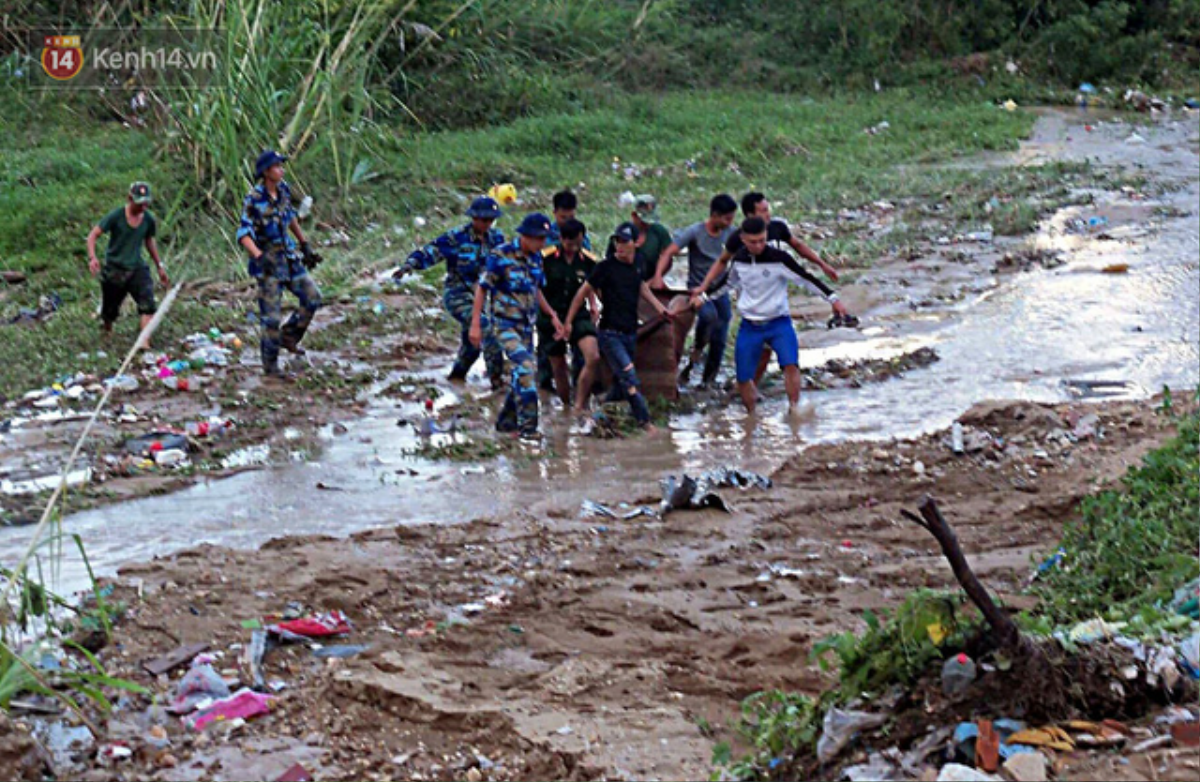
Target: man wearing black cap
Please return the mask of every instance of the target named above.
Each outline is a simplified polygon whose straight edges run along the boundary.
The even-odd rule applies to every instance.
[[[297,355],[304,355],[305,351],[299,344],[322,302],[319,289],[307,271],[321,261],[309,246],[293,206],[291,189],[284,179],[284,163],[288,158],[274,150],[266,150],[256,160],[256,175],[260,181],[245,197],[237,239],[249,255],[249,274],[257,280],[261,330],[261,354],[264,373],[270,378],[284,380],[289,378],[279,367],[278,358],[281,347]],[[282,294],[285,289],[291,291],[299,301],[299,309],[293,312],[286,323],[282,323]],[[288,235],[289,230],[299,244],[299,250]]]
[[[411,254],[393,276],[397,280],[414,270],[427,269],[442,261],[446,264],[443,303],[447,311],[461,326],[460,346],[449,377],[453,381],[463,381],[479,357],[481,350],[468,340],[472,310],[480,276],[488,255],[505,242],[502,232],[493,227],[496,219],[502,215],[500,205],[490,197],[482,196],[473,200],[466,212],[471,223],[445,233]],[[489,321],[485,318],[481,325],[483,332],[482,350],[493,391],[503,387],[503,353]]]
[[[469,341],[478,348],[483,342],[482,314],[489,297],[492,326],[511,370],[510,389],[496,423],[497,431],[518,433],[523,441],[533,444],[538,443],[538,392],[536,384],[536,363],[533,350],[533,322],[539,309],[550,317],[556,332],[561,330],[561,321],[542,295],[541,289],[545,284],[541,255],[551,223],[550,219],[538,212],[526,216],[518,228],[518,241],[502,245],[489,255],[475,295],[469,333]]]
[[[169,284],[169,279],[163,266],[155,240],[157,220],[148,209],[151,198],[150,186],[144,182],[136,182],[131,185],[125,205],[110,212],[93,227],[87,238],[89,269],[93,276],[100,275],[102,296],[101,328],[106,336],[110,334],[125,297],[131,295],[138,306],[141,330],[150,322],[156,310],[152,277],[140,253],[143,243],[157,269],[160,283],[165,287]],[[96,242],[101,233],[108,233],[109,240],[102,267],[96,255]]]
[[[624,398],[629,402],[637,424],[652,432],[649,410],[635,369],[635,359],[638,325],[638,296],[646,299],[664,319],[672,320],[672,314],[657,299],[641,276],[636,264],[638,229],[628,221],[618,226],[612,237],[613,253],[598,265],[576,294],[560,330],[561,338],[568,339],[585,302],[595,293],[599,294],[602,306],[598,337],[601,354],[613,372],[614,383],[609,395],[610,401]]]

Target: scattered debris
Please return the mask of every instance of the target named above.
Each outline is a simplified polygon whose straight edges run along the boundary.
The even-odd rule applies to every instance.
[[[352,628],[346,616],[340,611],[335,610],[327,613],[289,620],[267,626],[267,631],[285,640],[302,642],[314,638],[345,635],[351,632]]]
[[[849,744],[860,731],[882,725],[888,720],[886,715],[841,709],[833,707],[826,712],[823,723],[822,733],[817,745],[817,758],[822,763],[829,763]]]
[[[143,664],[143,668],[154,677],[169,672],[177,667],[189,662],[198,655],[209,649],[209,644],[204,642],[182,646],[167,654]]]
[[[230,696],[217,701],[206,707],[201,709],[187,721],[189,726],[196,730],[202,730],[213,723],[228,723],[238,720],[247,720],[268,712],[274,700],[273,696],[261,694],[244,688]]]
[[[755,473],[729,468],[719,468],[704,473],[694,479],[685,474],[678,479],[674,476],[669,476],[660,481],[663,497],[659,513],[664,516],[671,511],[682,509],[695,510],[707,508],[716,508],[728,512],[729,508],[724,499],[714,492],[714,488],[725,487],[770,489],[773,484],[769,478]]]

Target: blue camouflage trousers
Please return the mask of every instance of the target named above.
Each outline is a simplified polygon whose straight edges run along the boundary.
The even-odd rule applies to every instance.
[[[263,368],[268,371],[277,369],[280,348],[294,349],[302,339],[316,312],[322,305],[320,290],[308,274],[302,274],[287,280],[281,280],[273,274],[264,274],[258,281],[258,301],[260,313],[261,336],[260,345]],[[282,294],[286,288],[298,298],[299,308],[290,315],[286,323],[282,323]]]
[[[470,328],[475,294],[473,289],[453,287],[445,290],[443,301],[446,311],[461,325],[460,344],[452,371],[453,375],[465,377],[480,356],[481,350],[472,345],[468,337]],[[481,325],[483,332],[483,342],[482,349],[489,379],[495,384],[502,382],[504,370],[504,354],[486,315],[481,315]]]
[[[529,323],[497,319],[495,326],[495,334],[506,361],[506,367],[510,372],[510,388],[495,425],[498,431],[518,431],[523,434],[536,434],[538,427],[538,393],[536,381],[536,361],[533,350],[533,328]]]

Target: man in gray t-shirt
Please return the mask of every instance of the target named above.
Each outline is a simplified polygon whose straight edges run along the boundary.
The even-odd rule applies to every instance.
[[[683,229],[663,252],[659,259],[657,271],[650,284],[650,288],[661,289],[666,287],[663,277],[670,269],[674,257],[686,249],[688,256],[688,289],[693,290],[699,288],[711,268],[724,251],[725,244],[733,230],[732,225],[738,205],[730,195],[722,194],[711,199],[709,219]],[[693,367],[708,348],[708,354],[704,364],[703,383],[707,385],[714,380],[720,368],[733,312],[727,292],[703,305],[697,315],[693,348],[679,378],[680,385],[686,385]]]

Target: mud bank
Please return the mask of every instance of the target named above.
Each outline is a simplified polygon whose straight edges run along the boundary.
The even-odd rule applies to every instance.
[[[265,678],[279,688],[272,712],[227,735],[198,734],[151,710],[149,697],[127,698],[106,726],[136,749],[133,759],[114,769],[94,769],[95,749],[79,752],[64,773],[82,778],[232,779],[273,778],[300,761],[319,779],[707,778],[713,742],[730,738],[727,726],[743,697],[766,688],[815,693],[828,679],[808,657],[813,643],[831,632],[862,628],[861,612],[895,606],[913,587],[949,587],[954,580],[929,535],[898,516],[927,492],[939,498],[979,576],[1016,606],[1034,563],[1052,546],[1083,495],[1119,476],[1172,430],[1151,401],[1055,406],[1018,402],[980,405],[963,416],[968,453],[954,455],[943,431],[909,441],[814,446],[776,471],[772,490],[728,490],[734,513],[686,512],[627,522],[582,517],[575,503],[449,525],[434,524],[368,531],[343,539],[318,536],[277,539],[255,552],[204,546],[121,569],[114,598],[128,602],[129,611],[100,657],[109,670],[144,684],[164,703],[183,671],[151,678],[140,665],[183,644],[204,643],[221,656],[215,667],[247,683],[250,673],[237,662],[252,634],[242,623],[280,614],[294,601],[316,612],[343,610],[355,628],[341,643],[368,647],[347,660],[320,660],[303,645],[273,650],[266,655]],[[153,722],[162,721],[170,744],[146,744]],[[655,486],[633,486],[630,501],[654,499]]]

